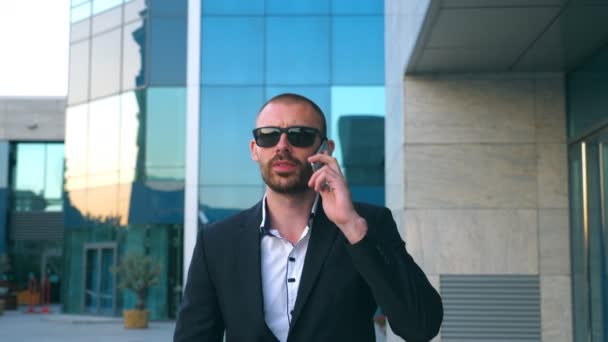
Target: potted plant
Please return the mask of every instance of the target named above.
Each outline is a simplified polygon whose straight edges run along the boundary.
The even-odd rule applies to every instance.
[[[117,266],[112,268],[112,272],[118,277],[119,281],[118,287],[131,290],[137,296],[137,302],[134,309],[128,310],[123,310],[123,315],[125,328],[147,328],[149,312],[146,308],[146,302],[149,288],[159,283],[160,274],[160,264],[149,256],[139,253],[132,252],[123,257]]]

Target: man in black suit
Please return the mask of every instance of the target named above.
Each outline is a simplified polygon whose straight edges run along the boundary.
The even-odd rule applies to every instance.
[[[407,253],[389,209],[352,202],[349,188],[337,162],[330,154],[335,142],[326,139],[326,120],[320,108],[307,98],[293,94],[282,94],[268,101],[259,112],[250,146],[252,158],[259,164],[263,180],[267,184],[265,197],[253,207],[223,221],[207,225],[200,230],[189,271],[182,306],[177,321],[174,338],[175,342],[220,341],[225,332],[227,341],[375,341],[373,316],[378,305],[385,314],[393,331],[407,341],[428,341],[438,333],[443,314],[441,299],[424,274]],[[314,172],[310,163],[319,163],[322,167]],[[316,153],[323,143],[329,152]]]

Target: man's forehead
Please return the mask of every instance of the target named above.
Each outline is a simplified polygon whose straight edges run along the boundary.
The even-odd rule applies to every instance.
[[[256,126],[271,125],[283,126],[283,124],[288,125],[303,125],[316,127],[321,125],[321,120],[312,107],[306,103],[302,102],[288,101],[279,101],[270,103],[261,110],[256,120]]]

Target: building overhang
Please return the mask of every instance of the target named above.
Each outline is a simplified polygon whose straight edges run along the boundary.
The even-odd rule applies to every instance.
[[[554,72],[569,71],[584,61],[595,51],[608,43],[608,0],[432,0],[430,4],[421,30],[406,68],[406,74],[436,73],[483,72]]]

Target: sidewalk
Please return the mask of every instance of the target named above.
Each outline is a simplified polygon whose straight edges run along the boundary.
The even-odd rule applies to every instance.
[[[81,315],[67,315],[58,313],[59,307],[53,307],[51,314],[24,314],[26,307],[21,307],[16,311],[5,311],[4,315],[0,316],[0,342],[77,342],[108,342],[171,342],[175,323],[174,321],[150,322],[148,329],[130,330],[123,328],[122,317],[105,317]]]

